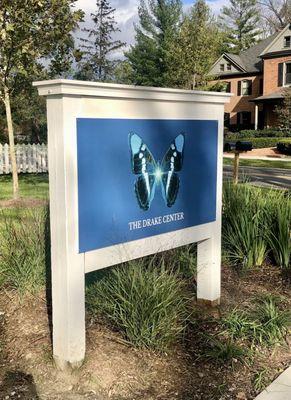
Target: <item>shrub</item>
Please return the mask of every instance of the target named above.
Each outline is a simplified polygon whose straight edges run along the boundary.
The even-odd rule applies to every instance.
[[[6,284],[15,289],[21,294],[28,292],[36,292],[44,285],[45,281],[46,260],[48,247],[48,237],[47,209],[38,208],[24,211],[17,210],[15,214],[9,214],[2,212],[1,216],[0,233],[1,237],[0,248],[0,275],[2,275],[2,284]]]
[[[159,268],[152,264],[148,265],[141,259],[106,271],[100,279],[88,287],[86,293],[86,301],[89,312],[94,316],[102,316],[123,334],[125,339],[136,346],[156,349],[162,351],[166,349],[183,334],[188,316],[187,307],[188,303],[184,285],[176,273],[166,270],[162,261]]]
[[[284,140],[280,140],[277,144],[277,150],[282,153],[284,154],[291,155],[291,139],[286,139]]]
[[[242,130],[238,132],[228,134],[227,137],[228,140],[233,139],[257,138],[271,138],[282,137],[282,132],[278,130],[271,128],[267,129],[259,130],[248,129],[250,130]]]

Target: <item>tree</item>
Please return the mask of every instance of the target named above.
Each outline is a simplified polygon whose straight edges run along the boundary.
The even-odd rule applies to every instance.
[[[88,38],[81,38],[83,52],[81,65],[76,76],[80,79],[105,81],[112,78],[112,77],[117,60],[112,59],[112,55],[126,45],[119,40],[115,40],[111,37],[116,33],[120,31],[114,18],[115,9],[111,7],[108,0],[97,0],[96,3],[97,9],[96,13],[91,15],[94,25],[92,29],[84,28],[82,31],[87,33]]]
[[[290,0],[259,0],[259,4],[261,8],[262,19],[265,20],[269,29],[269,33],[273,33],[285,27],[287,23],[291,23],[291,4]]]
[[[211,66],[220,53],[223,40],[223,35],[219,30],[211,13],[209,8],[204,0],[197,0],[188,14],[184,18],[177,40],[173,42],[172,48],[171,67],[173,82],[174,86],[186,88],[191,88],[204,85],[207,79],[207,75]]]
[[[230,0],[230,6],[224,6],[219,18],[221,27],[227,34],[227,42],[230,52],[234,53],[238,53],[243,50],[247,49],[257,42],[260,34],[263,32],[258,28],[260,20],[260,15],[257,0]]]
[[[3,102],[5,109],[10,149],[10,155],[12,167],[13,187],[13,197],[18,198],[18,180],[14,141],[14,130],[11,109],[11,100],[15,91],[23,81],[39,74],[44,68],[43,60],[47,59],[47,68],[54,77],[69,66],[72,55],[73,41],[71,33],[82,18],[83,14],[80,10],[73,11],[71,8],[77,0],[24,0],[14,0],[1,0],[0,17],[0,97]]]
[[[279,129],[283,132],[285,136],[291,136],[291,88],[286,88],[284,91],[284,95],[282,104],[281,105],[276,107],[275,111],[278,117],[278,123]]]
[[[172,72],[170,68],[171,47],[178,34],[181,20],[182,4],[180,0],[141,0],[138,11],[139,17],[139,25],[135,27],[136,33],[136,42],[126,54],[127,59],[132,69],[132,78],[134,83],[139,85],[154,86],[170,86]]]

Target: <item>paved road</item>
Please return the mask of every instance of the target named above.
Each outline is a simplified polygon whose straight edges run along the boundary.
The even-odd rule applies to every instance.
[[[254,167],[239,167],[239,176],[240,180],[245,179],[255,184],[255,185],[262,186],[291,189],[291,169],[268,168]],[[229,180],[232,176],[232,172],[233,170],[232,166],[224,166],[224,178]]]

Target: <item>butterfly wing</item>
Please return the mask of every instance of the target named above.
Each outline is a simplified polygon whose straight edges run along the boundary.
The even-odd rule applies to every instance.
[[[150,206],[154,196],[156,184],[156,179],[154,173],[156,167],[156,163],[151,153],[146,145],[143,141],[141,137],[134,133],[129,135],[129,145],[131,153],[131,165],[133,174],[139,175],[135,183],[135,192],[137,199],[140,208],[144,210],[148,210]]]
[[[179,189],[180,184],[180,180],[177,172],[181,171],[183,163],[184,150],[184,146],[185,138],[183,134],[179,134],[174,140],[171,144],[163,159],[162,164],[162,169],[163,173],[162,178],[162,190],[164,199],[168,207],[171,207],[175,203]]]

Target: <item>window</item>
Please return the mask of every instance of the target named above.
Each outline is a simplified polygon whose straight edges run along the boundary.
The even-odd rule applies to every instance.
[[[285,66],[285,78],[284,80],[285,86],[290,85],[291,85],[291,63],[286,63]]]
[[[225,68],[224,64],[220,64],[220,70],[222,73],[225,69],[224,66]]]
[[[279,63],[278,66],[278,87],[285,86],[291,86],[291,62],[286,62],[288,63]]]
[[[289,48],[290,48],[291,44],[291,36],[285,36],[284,39],[284,47]]]
[[[231,82],[224,81],[223,83],[224,87],[222,91],[226,92],[227,93],[231,93]]]
[[[227,70],[230,71],[231,71],[231,64],[229,63],[227,63]]]
[[[244,80],[242,81],[238,81],[237,94],[239,96],[247,96],[252,94],[252,81],[250,80]]]
[[[241,93],[243,96],[248,95],[252,94],[251,93],[251,85],[253,83],[249,80],[245,80],[243,81],[242,82],[242,89]]]
[[[251,112],[238,112],[237,115],[237,124],[241,126],[242,127],[249,128],[251,124]]]

